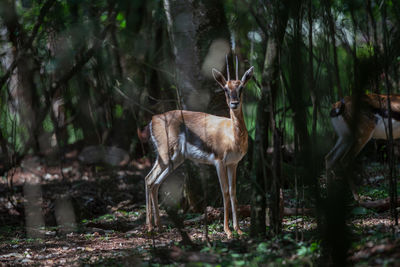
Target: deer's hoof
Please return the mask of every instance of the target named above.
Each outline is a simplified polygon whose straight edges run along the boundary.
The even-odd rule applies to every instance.
[[[236,229],[237,234],[239,235],[243,235],[244,234],[243,231],[239,230],[241,229]]]
[[[229,230],[225,230],[225,232],[227,236],[228,239],[231,239],[233,236],[232,232]]]
[[[154,229],[152,224],[147,224],[146,227],[148,232],[152,232]]]

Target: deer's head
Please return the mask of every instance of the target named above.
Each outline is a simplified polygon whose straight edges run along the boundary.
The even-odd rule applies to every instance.
[[[217,82],[225,92],[226,100],[228,105],[231,110],[235,110],[240,108],[242,101],[242,97],[241,99],[243,89],[252,76],[254,67],[250,67],[244,74],[240,81],[238,78],[238,59],[236,55],[236,79],[231,81],[230,77],[228,60],[226,56],[227,76],[226,80],[223,74],[214,68],[212,70],[213,76]]]

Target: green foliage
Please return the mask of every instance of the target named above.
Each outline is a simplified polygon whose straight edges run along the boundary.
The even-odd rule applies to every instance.
[[[383,199],[389,197],[389,186],[382,182],[378,185],[380,186],[369,186],[371,185],[362,186],[359,191],[360,195],[361,196],[365,196],[370,198],[374,200],[381,199]],[[400,182],[398,182],[397,187],[397,191],[400,192]]]
[[[44,120],[43,123],[43,128],[45,131],[50,133],[54,131],[54,128],[53,123],[49,114],[48,114]]]
[[[300,248],[297,249],[297,255],[301,257],[304,257],[313,255],[315,253],[319,253],[320,251],[320,242],[314,242],[309,245],[309,246],[302,243],[300,244]]]
[[[116,106],[115,104],[115,109],[114,113],[116,118],[121,118],[123,114],[123,107],[121,105],[117,104]]]
[[[68,139],[68,144],[72,144],[78,141],[83,139],[84,138],[82,129],[75,129],[73,125],[68,125],[67,128],[69,138]]]
[[[36,73],[35,82],[37,89],[36,94],[42,96],[49,90],[48,86],[62,74],[67,72],[75,62],[91,47],[108,25],[115,25],[115,41],[107,34],[99,48],[91,59],[73,73],[63,91],[62,96],[68,104],[67,113],[79,114],[79,118],[85,117],[90,119],[84,120],[77,119],[67,128],[69,144],[93,135],[87,134],[83,126],[88,125],[88,120],[92,120],[92,129],[101,132],[114,126],[109,117],[109,112],[113,113],[116,119],[122,118],[125,106],[120,103],[118,98],[110,94],[113,85],[117,79],[123,85],[128,85],[135,99],[142,104],[146,103],[141,92],[152,87],[157,88],[160,99],[174,97],[176,85],[171,76],[170,63],[173,59],[167,29],[167,21],[162,2],[154,0],[150,1],[84,1],[56,1],[51,9],[44,17],[33,45],[36,54],[27,54],[38,61],[41,73]],[[259,84],[265,84],[266,50],[268,38],[272,36],[272,22],[276,16],[273,2],[269,3],[259,2],[250,5],[246,2],[229,0],[222,3],[231,36],[231,40],[244,64],[240,64],[240,72],[252,64],[255,68],[254,78],[259,82],[250,81],[246,89],[244,111],[245,119],[249,134],[253,139],[256,120],[255,110],[258,104],[267,105],[267,103],[259,103],[260,91]],[[363,1],[338,0],[330,2],[332,15],[337,27],[337,55],[340,83],[345,95],[351,94],[355,83],[354,79],[353,56],[351,49],[356,48],[357,59],[369,58],[375,53],[371,35],[371,29],[364,26],[371,23],[365,20],[369,17]],[[318,107],[317,136],[325,136],[326,132],[332,132],[327,119],[330,103],[337,100],[339,91],[334,76],[332,45],[329,38],[329,29],[325,22],[326,18],[325,4],[318,1],[311,1],[313,25],[313,59],[314,87],[317,93]],[[313,111],[310,99],[310,83],[308,75],[308,33],[303,30],[299,48],[300,58],[298,71],[302,73],[298,84],[291,84],[290,63],[293,58],[291,47],[293,40],[293,26],[289,22],[281,49],[279,87],[275,104],[277,125],[284,131],[284,143],[294,142],[294,117],[297,111],[288,102],[288,89],[300,86],[305,89],[300,100],[306,109],[307,132],[311,133],[312,123],[311,115]],[[16,1],[16,12],[26,37],[32,32],[44,3],[43,1]],[[10,135],[10,119],[6,101],[1,101],[2,115],[0,127],[7,139]],[[16,141],[19,150],[29,134],[18,121]],[[377,24],[381,23],[381,11],[377,2],[371,1],[371,11]],[[392,1],[385,1],[388,11],[389,21],[395,21],[396,8]],[[54,131],[47,114],[41,125],[46,132]],[[124,77],[115,77],[118,57],[124,71]],[[104,109],[99,112],[85,108],[90,104],[91,108],[99,106]],[[44,108],[45,101],[37,98],[38,108]],[[139,107],[134,111],[140,120],[143,115]],[[389,44],[396,44],[396,36],[393,32],[393,39],[389,39]],[[304,1],[301,6],[307,14],[308,8]],[[400,57],[392,48],[394,60]],[[7,93],[3,86],[2,91],[2,100]],[[352,19],[359,27],[354,30]],[[305,15],[302,23],[307,23]],[[353,47],[354,38],[357,42]],[[364,40],[368,36],[368,42]],[[365,91],[371,88],[365,87]]]
[[[31,80],[21,82],[24,90],[17,91],[15,85],[29,75],[14,75],[0,89],[0,130],[6,146],[15,154],[32,150],[33,145],[26,142],[34,137],[41,140],[40,132],[53,133],[55,125],[51,118],[52,104],[58,97],[64,101],[66,140],[69,145],[79,142],[117,145],[134,150],[139,143],[134,128],[150,117],[142,107],[157,113],[176,108],[177,103],[169,100],[176,99],[177,89],[187,85],[176,84],[180,73],[173,69],[176,45],[170,35],[163,0],[114,1],[95,1],[85,0],[55,1],[54,6],[39,20],[41,10],[46,1],[27,1],[4,1],[15,4],[16,22],[22,26],[9,33],[4,17],[0,18],[0,26],[4,32],[0,45],[3,60],[0,69],[1,78],[6,74],[9,63],[20,51],[29,66],[28,74],[33,73]],[[286,1],[245,1],[227,0],[222,2],[229,29],[230,43],[241,60],[240,73],[250,66],[255,66],[254,80],[248,83],[244,97],[244,118],[250,137],[254,138],[257,121],[271,118],[256,118],[257,107],[268,109],[273,104],[276,112],[274,116],[277,127],[283,131],[283,144],[295,144],[296,116],[302,111],[307,136],[311,136],[313,124],[312,92],[315,93],[317,106],[316,137],[310,141],[319,158],[312,163],[319,167],[334,135],[329,120],[330,105],[344,95],[351,95],[356,88],[365,92],[380,91],[382,82],[374,86],[370,77],[380,77],[383,72],[382,63],[388,61],[391,82],[398,83],[392,72],[396,70],[400,61],[398,25],[399,19],[398,7],[394,1],[371,1],[371,14],[362,0],[311,1],[313,25],[311,48],[307,26],[309,10],[306,1],[290,1],[290,6],[284,6]],[[301,265],[312,263],[321,254],[319,241],[298,242],[289,233],[267,240],[252,240],[244,249],[217,242],[201,251],[220,254],[222,266],[256,266],[267,263]],[[272,88],[258,88],[269,83],[266,79],[270,70],[267,60],[268,42],[276,38],[275,25],[281,16],[282,9],[289,8],[294,4],[301,9],[289,11],[289,19],[279,49],[278,75],[273,82],[277,85],[277,92],[266,91],[268,99],[274,94],[275,103],[260,103],[261,89],[266,90]],[[308,177],[310,171],[300,164],[300,158],[295,158],[293,162],[282,162],[282,177],[287,177],[289,187],[294,185],[292,177]],[[89,220],[83,220],[82,224],[104,222],[113,223],[120,217],[137,220],[144,212],[119,211]],[[388,197],[388,186],[367,186],[360,188],[360,196],[376,200]],[[374,211],[361,207],[351,209],[351,214],[362,218],[372,215]],[[193,24],[185,19],[172,29],[196,35],[202,32],[190,32],[185,26]],[[134,104],[129,103],[114,91],[115,87],[122,88],[132,96]],[[219,221],[209,225],[209,235],[224,231]],[[387,22],[390,27],[388,40],[383,40],[382,24]],[[335,32],[331,32],[327,22],[327,11],[332,13]],[[133,127],[126,145],[120,137],[129,126]],[[378,43],[374,43],[371,15],[377,26]],[[35,26],[40,21],[36,38],[27,44]],[[283,226],[285,232],[298,227],[294,221]],[[27,120],[31,116],[39,121],[31,129]],[[118,124],[128,118],[135,118],[131,126]],[[0,227],[0,237],[11,232],[10,228]],[[360,242],[360,246],[383,236],[374,236]],[[23,114],[24,106],[30,106],[33,114]],[[382,8],[388,8],[388,18],[382,19]],[[202,55],[208,52],[207,45],[196,51]],[[295,25],[298,13],[301,30],[296,32]],[[384,58],[384,41],[387,41],[388,58]],[[337,54],[338,74],[335,68],[334,48]],[[331,33],[336,39],[336,47],[332,47]],[[202,64],[190,58],[186,64]],[[196,40],[210,45],[213,40]],[[31,93],[25,86],[28,82],[32,85]],[[103,171],[103,166],[95,166],[95,171]],[[16,238],[9,241],[18,244],[21,240]],[[84,238],[93,239],[93,234],[86,234]],[[185,215],[187,220],[199,214]],[[241,166],[252,166],[251,162],[246,162]],[[293,93],[300,95],[292,101]],[[57,82],[62,83],[56,88],[52,88]],[[13,35],[19,40],[10,40]],[[194,3],[200,6],[204,1]],[[244,186],[252,186],[241,181]],[[362,88],[355,87],[359,82]],[[296,40],[297,32],[301,37]],[[302,150],[303,144],[297,144]]]
[[[356,207],[354,208],[353,208],[351,212],[353,216],[354,215],[365,215],[373,213],[374,212],[366,208],[362,207]]]
[[[253,140],[255,136],[256,117],[257,109],[257,103],[253,102],[254,103],[246,103],[243,108],[244,117],[247,130],[248,130],[249,135]]]
[[[320,254],[320,242],[305,243],[303,242],[297,242],[289,235],[284,235],[273,239],[273,240],[261,242],[254,247],[246,253],[230,253],[224,258],[223,263],[234,266],[259,266],[259,264],[267,263],[272,264],[299,264],[303,262],[313,262]],[[284,257],[281,253],[287,250],[296,251],[295,255],[290,258],[291,259]],[[278,245],[282,249],[280,250],[275,249]]]
[[[223,231],[223,227],[221,223],[222,222],[215,221],[217,222],[214,222],[208,225],[208,232],[209,234],[213,234]]]
[[[114,214],[105,214],[93,220],[94,222],[101,221],[112,221],[116,220],[116,218]]]
[[[9,144],[11,149],[17,153],[23,149],[23,144],[28,136],[27,130],[20,122],[20,118],[18,114],[3,106],[2,116],[0,116],[0,129],[5,139]]]
[[[116,19],[118,22],[121,29],[124,29],[126,26],[126,19],[124,17],[123,13],[118,13],[118,14],[116,18]]]
[[[368,196],[374,199],[382,199],[388,197],[388,192],[387,188],[382,188],[380,189],[378,188],[364,187],[363,194]]]

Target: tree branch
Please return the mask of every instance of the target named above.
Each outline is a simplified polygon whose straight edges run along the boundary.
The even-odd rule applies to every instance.
[[[28,40],[22,47],[18,52],[14,60],[3,76],[0,79],[0,88],[2,88],[9,78],[16,67],[18,62],[25,53],[26,49],[31,48],[32,44],[36,37],[39,29],[42,24],[44,20],[45,16],[55,2],[55,0],[47,0],[43,6],[42,7],[40,11],[38,19],[34,26],[31,34]]]
[[[43,6],[42,7],[39,14],[37,21],[32,30],[31,36],[29,38],[27,44],[27,46],[31,46],[37,34],[40,27],[43,23],[45,17],[47,13],[56,1],[57,0],[47,0]]]
[[[81,48],[81,53],[77,53],[79,54],[75,57],[75,63],[69,71],[67,72],[59,79],[52,84],[50,90],[50,94],[53,98],[55,93],[60,86],[64,85],[83,67],[94,55],[100,47],[102,42],[106,36],[107,32],[111,28],[109,24],[106,27],[97,39],[91,48],[89,48],[85,53],[83,48],[82,50]]]

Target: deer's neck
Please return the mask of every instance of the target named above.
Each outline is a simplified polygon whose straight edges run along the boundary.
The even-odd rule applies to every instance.
[[[234,136],[235,144],[240,145],[243,150],[244,148],[247,152],[247,141],[248,135],[246,127],[244,120],[242,109],[242,107],[241,107],[236,111],[230,110],[230,117],[231,117]]]

